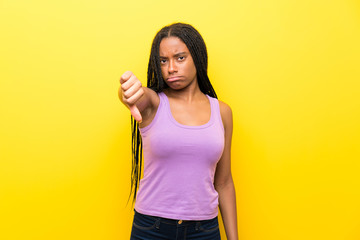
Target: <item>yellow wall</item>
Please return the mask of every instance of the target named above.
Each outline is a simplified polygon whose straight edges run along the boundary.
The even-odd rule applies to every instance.
[[[240,240],[351,240],[360,239],[360,126],[360,56],[360,4],[357,0],[311,1],[266,0],[216,1],[203,0],[165,1],[90,1],[0,0],[0,240],[21,239],[88,239],[128,239],[133,214],[131,204],[126,205],[130,181],[130,121],[128,112],[117,99],[118,79],[125,70],[132,70],[145,84],[147,63],[152,39],[157,31],[166,24],[181,21],[193,24],[205,38],[209,53],[209,74],[220,99],[231,105],[234,114],[233,173],[236,186]]]

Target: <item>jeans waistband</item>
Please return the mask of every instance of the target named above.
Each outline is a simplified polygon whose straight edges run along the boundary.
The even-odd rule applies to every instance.
[[[142,215],[152,219],[155,221],[162,221],[160,222],[172,225],[182,225],[197,224],[204,221],[209,221],[207,220],[185,220],[177,219],[179,220],[166,218],[160,217],[147,215],[140,213],[135,210],[134,209],[136,215]]]

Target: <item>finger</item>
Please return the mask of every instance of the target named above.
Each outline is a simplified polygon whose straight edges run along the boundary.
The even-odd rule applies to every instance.
[[[130,71],[126,71],[121,77],[120,79],[120,83],[122,84],[128,80],[130,79],[130,77],[134,74]]]
[[[121,83],[121,88],[125,91],[127,90],[133,85],[137,82],[140,82],[141,83],[137,78],[135,75],[131,75],[129,79],[126,80],[126,83],[125,81],[122,85]]]
[[[133,105],[129,107],[130,109],[131,114],[137,122],[141,123],[142,121],[142,117],[139,110],[138,109],[136,105]]]
[[[128,106],[133,105],[143,96],[144,92],[144,91],[142,88],[140,89],[136,92],[135,93],[135,94],[128,98],[123,98],[124,101]]]
[[[125,98],[129,98],[135,94],[135,93],[141,89],[142,85],[139,81],[138,81],[134,83],[130,88],[123,92],[123,94]]]

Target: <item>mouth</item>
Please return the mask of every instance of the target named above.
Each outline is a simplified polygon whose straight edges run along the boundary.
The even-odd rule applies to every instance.
[[[167,81],[170,82],[174,82],[182,79],[181,78],[180,76],[175,76],[167,78]]]

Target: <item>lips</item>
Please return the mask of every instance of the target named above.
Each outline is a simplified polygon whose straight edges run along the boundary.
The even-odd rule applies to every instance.
[[[176,81],[181,80],[181,77],[179,76],[173,76],[175,77],[171,77],[167,78],[168,83],[169,82],[173,82]]]

